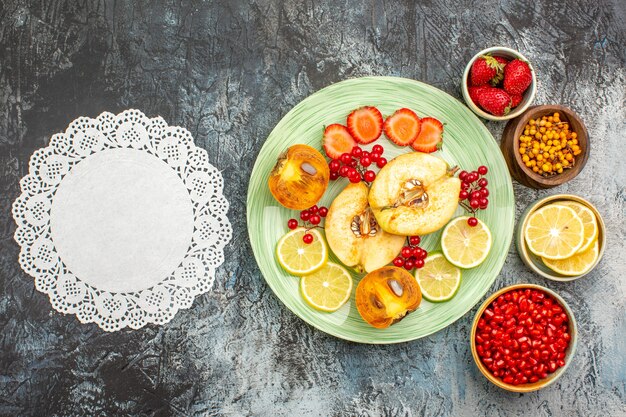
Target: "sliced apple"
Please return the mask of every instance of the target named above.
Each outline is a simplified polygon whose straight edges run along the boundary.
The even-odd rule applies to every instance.
[[[378,223],[383,230],[389,233],[403,235],[422,235],[434,232],[442,227],[450,220],[457,208],[461,184],[460,180],[452,175],[446,162],[435,156],[419,152],[414,152],[398,156],[381,169],[371,187],[369,195],[369,203]]]
[[[405,240],[405,236],[392,235],[385,232],[379,227],[368,205],[368,187],[362,182],[350,184],[335,198],[330,207],[325,222],[325,231],[327,240],[331,249],[341,262],[347,266],[355,268],[359,272],[370,272],[388,264],[394,259],[403,247]]]

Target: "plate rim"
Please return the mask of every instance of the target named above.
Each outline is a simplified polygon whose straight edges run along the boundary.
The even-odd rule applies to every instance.
[[[407,336],[391,340],[381,340],[375,339],[365,340],[359,337],[352,337],[344,335],[332,329],[324,328],[314,320],[303,317],[291,308],[283,296],[275,288],[272,282],[266,278],[259,263],[260,254],[253,245],[250,233],[251,197],[250,181],[258,171],[260,162],[259,157],[269,138],[291,114],[295,112],[297,107],[310,100],[317,95],[340,84],[349,84],[358,81],[372,81],[376,82],[393,81],[406,82],[412,84],[417,84],[428,89],[435,89],[457,102],[465,113],[479,122],[481,129],[485,131],[499,151],[499,144],[483,122],[461,101],[444,90],[424,82],[404,77],[388,76],[365,76],[349,78],[330,84],[310,94],[291,107],[289,111],[282,116],[278,122],[266,137],[256,157],[255,162],[251,171],[246,192],[246,227],[251,248],[260,274],[273,293],[289,311],[301,320],[325,334],[350,342],[371,345],[389,345],[410,342],[430,336],[450,326],[466,315],[470,310],[474,308],[491,288],[502,270],[512,243],[514,233],[516,200],[511,175],[507,175],[506,179],[511,190],[512,202],[512,214],[510,222],[507,228],[508,236],[505,241],[508,250],[504,251],[497,263],[497,271],[490,283],[474,302],[465,309],[461,309],[459,314],[453,315],[453,319],[448,323],[440,327],[435,328],[427,333],[416,337]],[[505,167],[506,162],[502,153],[497,152]]]

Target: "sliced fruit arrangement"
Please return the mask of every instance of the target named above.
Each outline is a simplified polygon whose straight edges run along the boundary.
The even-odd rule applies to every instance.
[[[299,216],[288,220],[287,227],[291,230],[279,240],[276,249],[277,260],[286,271],[300,277],[300,293],[306,303],[319,311],[334,312],[348,301],[352,288],[352,276],[343,266],[328,261],[329,247],[342,263],[360,273],[367,273],[356,288],[356,304],[361,317],[374,327],[385,328],[397,322],[420,305],[422,295],[421,284],[425,289],[425,297],[435,303],[452,299],[460,285],[461,273],[457,266],[470,267],[478,264],[475,246],[484,251],[489,244],[477,237],[472,238],[471,250],[455,248],[448,232],[449,250],[457,264],[440,254],[429,255],[420,245],[422,235],[439,230],[451,219],[460,201],[472,214],[487,207],[487,168],[482,166],[476,171],[462,173],[461,178],[455,177],[456,167],[451,169],[445,161],[429,154],[442,147],[444,124],[432,117],[421,118],[409,108],[398,109],[384,121],[381,112],[374,106],[365,106],[354,110],[347,116],[346,125],[332,124],[325,128],[322,140],[323,150],[331,160],[327,163],[319,152],[305,145],[294,145],[281,156],[270,176],[269,185],[273,195],[286,207],[300,210]],[[388,162],[384,155],[383,145],[375,144],[365,147],[378,139],[383,133],[398,146],[410,146],[416,151],[399,156]],[[317,205],[330,180],[345,178],[350,181],[328,208]],[[478,220],[474,217],[460,219],[466,227],[479,225]],[[481,225],[470,232],[471,236],[481,236],[487,226]],[[408,272],[416,270],[416,278]]]
[[[404,269],[391,266],[387,266],[371,272],[361,279],[357,287],[355,298],[357,310],[363,319],[372,326],[378,328],[385,328],[401,320],[409,313],[417,309],[421,302],[422,296],[421,290],[414,277]]]
[[[310,274],[303,276],[300,280],[300,291],[303,298],[310,306],[318,310],[328,312],[332,312],[337,310],[349,300],[353,285],[351,276],[345,268],[333,262],[327,262],[322,268]]]
[[[472,64],[468,81],[468,92],[472,102],[489,113],[498,116],[504,116],[523,101],[524,94],[532,82],[532,71],[528,63],[519,59],[508,60],[503,57],[488,54],[478,57]]]
[[[301,210],[312,206],[318,202],[328,187],[330,172],[326,161],[319,151],[307,145],[299,144],[289,147],[285,153],[280,155],[269,177],[268,182],[270,192],[279,203],[287,208]]]
[[[540,258],[546,266],[559,274],[566,276],[576,276],[585,274],[596,264],[599,256],[599,245],[598,240],[599,230],[597,218],[590,208],[578,202],[564,200],[544,206],[530,215],[524,230],[524,239],[529,250]]]
[[[472,226],[468,224],[468,217],[462,216],[454,219],[444,228],[441,239],[441,243],[443,254],[449,262],[458,267],[466,269],[475,267],[481,264],[486,258],[492,246],[492,237],[489,229],[484,222],[476,218],[476,225]]]
[[[455,296],[461,284],[461,270],[452,264],[440,253],[434,253],[427,257],[425,263],[424,267],[415,272],[415,277],[421,289],[423,297],[427,300],[433,302],[441,302],[450,300]]]
[[[347,121],[347,128],[354,139],[361,144],[368,144],[378,139],[383,131],[383,117],[381,113],[376,107],[370,106],[365,106],[351,112],[348,116]]]
[[[293,275],[300,276],[310,274],[321,268],[326,264],[328,257],[328,248],[321,233],[315,229],[310,230],[300,227],[285,234],[277,243],[276,252],[277,259],[280,265],[288,272]],[[311,236],[311,242],[305,242],[304,236]]]
[[[440,121],[432,117],[426,117],[422,119],[412,110],[408,108],[401,108],[397,110],[383,121],[383,117],[380,111],[374,106],[364,106],[352,111],[347,117],[346,126],[339,124],[331,124],[325,128],[322,140],[322,144],[327,156],[333,160],[340,160],[343,154],[351,154],[355,146],[369,144],[377,140],[384,131],[386,137],[399,146],[411,146],[418,151],[428,153],[434,152],[442,148],[444,125]],[[376,163],[373,157],[370,163]],[[359,154],[352,156],[360,158]],[[361,149],[364,154],[368,152]],[[335,175],[335,180],[339,175]]]
[[[398,156],[381,169],[371,187],[369,195],[369,202],[378,223],[384,230],[390,233],[408,236],[422,235],[437,231],[450,220],[458,205],[458,198],[461,188],[461,181],[453,175],[446,162],[435,156],[418,152],[414,152]]]

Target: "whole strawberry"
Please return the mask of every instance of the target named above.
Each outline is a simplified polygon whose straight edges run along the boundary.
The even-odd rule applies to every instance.
[[[494,58],[500,65],[500,67],[496,75],[490,80],[490,84],[493,86],[498,86],[499,83],[501,83],[504,77],[504,69],[509,62],[507,59],[499,56],[494,56]]]
[[[517,59],[515,59],[508,63],[504,69],[504,82],[503,84],[505,91],[512,95],[523,94],[532,82],[532,72],[527,62]]]
[[[479,105],[488,112],[496,116],[504,116],[510,112],[512,100],[509,94],[505,91],[498,88],[489,88],[482,91],[478,96]]]
[[[469,96],[473,103],[478,104],[478,98],[479,96],[484,90],[492,88],[494,88],[488,85],[484,85],[480,86],[469,86],[468,89]]]
[[[486,84],[491,80],[501,71],[503,66],[493,57],[489,55],[482,55],[475,60],[470,69],[470,80],[472,86],[480,86]]]

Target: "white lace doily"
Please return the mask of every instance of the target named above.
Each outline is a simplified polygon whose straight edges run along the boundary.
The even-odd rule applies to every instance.
[[[191,134],[184,128],[168,126],[161,117],[148,118],[139,110],[128,110],[116,115],[105,112],[95,119],[84,117],[74,120],[64,133],[54,134],[48,147],[37,150],[30,158],[29,174],[20,181],[22,193],[13,204],[13,215],[17,225],[15,239],[21,247],[19,261],[23,269],[35,279],[36,289],[49,295],[52,306],[60,312],[76,314],[82,323],[95,322],[106,331],[115,331],[127,326],[136,329],[148,323],[162,324],[170,321],[180,308],[190,308],[195,296],[212,288],[216,268],[224,262],[223,248],[232,238],[232,229],[227,216],[228,202],[223,195],[223,179],[220,172],[208,162],[207,152],[195,146]]]

